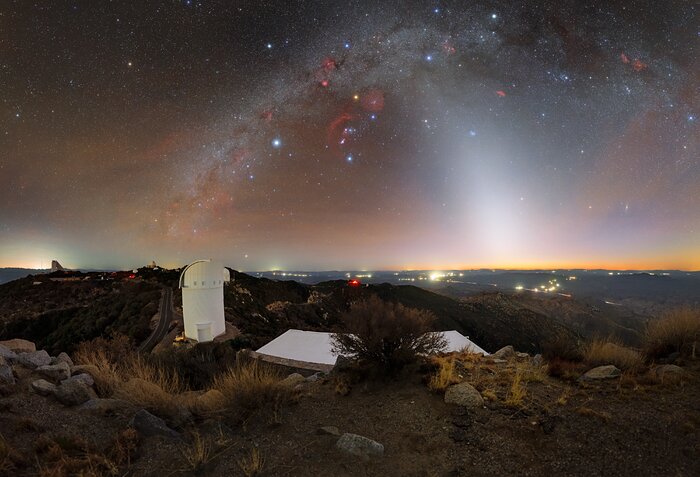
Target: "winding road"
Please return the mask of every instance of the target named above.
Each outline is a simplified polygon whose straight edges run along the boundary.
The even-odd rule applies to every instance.
[[[152,333],[138,348],[140,352],[149,352],[164,338],[168,331],[173,316],[172,299],[172,288],[166,287],[164,289],[160,305],[160,319],[155,329]]]

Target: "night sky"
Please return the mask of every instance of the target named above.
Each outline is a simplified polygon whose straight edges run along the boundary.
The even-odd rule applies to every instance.
[[[236,269],[365,269],[510,267],[700,268],[700,18],[695,1],[395,1],[167,1],[6,1],[0,7],[0,266],[40,267],[57,258],[66,267],[133,267],[155,260],[164,266],[178,266],[197,258],[218,258]]]

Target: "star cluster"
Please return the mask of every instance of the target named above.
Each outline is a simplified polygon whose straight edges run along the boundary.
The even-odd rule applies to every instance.
[[[0,178],[0,265],[39,266],[39,260],[58,258],[70,266],[133,266],[153,259],[172,266],[203,256],[218,257],[241,269],[536,267],[700,268],[700,153],[697,115],[700,104],[697,7],[688,2],[462,1],[233,2],[196,0],[176,2],[13,2],[0,10]]]

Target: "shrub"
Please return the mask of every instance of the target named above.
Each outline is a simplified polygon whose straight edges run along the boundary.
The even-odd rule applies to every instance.
[[[419,355],[435,353],[445,349],[446,342],[440,333],[429,332],[435,317],[432,313],[406,307],[402,305],[384,301],[374,295],[367,300],[353,304],[350,309],[342,318],[347,334],[334,333],[331,337],[334,353],[348,355],[374,368],[380,369],[390,374],[397,372],[406,365],[416,361]]]
[[[577,379],[587,370],[586,365],[580,362],[569,361],[564,359],[554,358],[548,362],[547,370],[549,375],[553,377],[569,381],[573,381]]]
[[[583,354],[580,346],[578,342],[566,336],[559,336],[542,344],[542,355],[544,359],[548,361],[559,360],[575,362],[579,362],[583,360]]]
[[[504,404],[509,407],[518,408],[523,407],[523,401],[526,394],[526,387],[522,384],[523,378],[522,372],[519,370],[517,370],[514,376],[509,390],[505,399]]]
[[[598,366],[612,364],[623,370],[636,371],[643,367],[643,362],[642,355],[637,351],[627,348],[620,342],[611,338],[606,340],[595,339],[584,347],[584,361],[591,366]]]
[[[257,448],[253,448],[251,452],[249,457],[244,457],[237,462],[241,470],[246,477],[254,477],[260,475],[263,469],[264,465],[264,460],[261,454]]]
[[[647,326],[644,338],[644,354],[651,359],[663,358],[677,351],[681,355],[695,358],[699,352],[700,338],[700,309],[693,309],[688,307],[672,310],[663,315],[659,320],[653,321]]]
[[[293,391],[287,384],[283,382],[278,372],[271,366],[252,360],[245,363],[238,363],[214,379],[213,388],[221,392],[224,397],[224,403],[227,408],[249,413],[259,410],[269,410],[276,413],[281,404],[291,399]]]

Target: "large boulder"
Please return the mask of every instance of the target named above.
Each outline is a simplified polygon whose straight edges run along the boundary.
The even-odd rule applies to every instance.
[[[51,356],[44,350],[39,350],[41,351],[27,352],[20,353],[19,352],[17,362],[26,367],[31,369],[35,369],[41,366],[49,365],[51,362]]]
[[[18,357],[16,353],[6,346],[0,345],[0,356],[4,359],[9,362],[16,361]]]
[[[65,362],[59,362],[58,364],[52,365],[45,365],[37,367],[35,371],[45,377],[54,382],[59,382],[65,380],[70,377],[71,374],[69,365]]]
[[[500,349],[494,353],[489,356],[493,358],[496,359],[507,359],[516,355],[516,353],[512,345],[508,345]]]
[[[14,375],[12,369],[9,365],[5,364],[0,364],[0,384],[15,384],[15,380]]]
[[[65,362],[66,363],[71,367],[72,367],[74,363],[68,354],[64,352],[61,352],[58,356],[52,359],[52,364],[57,364],[61,362]]]
[[[580,379],[587,380],[600,380],[616,378],[621,375],[621,370],[613,365],[604,365],[592,369],[586,372]]]
[[[97,397],[94,391],[82,381],[75,380],[65,382],[56,388],[54,395],[61,403],[67,406],[76,406]]]
[[[483,407],[484,403],[482,396],[473,386],[466,382],[462,382],[448,387],[445,393],[444,402],[448,404],[455,404],[470,409],[474,409]]]
[[[0,346],[3,346],[11,350],[16,353],[28,352],[32,352],[36,351],[36,345],[32,342],[27,340],[21,339],[13,339],[11,340],[0,341]]]
[[[56,389],[56,385],[53,384],[43,379],[32,381],[31,385],[32,389],[38,394],[42,396],[48,396],[53,394]]]
[[[162,436],[178,438],[179,434],[175,431],[167,426],[164,420],[150,413],[144,409],[140,409],[134,416],[130,422],[130,426],[136,429],[140,433],[145,436],[153,436],[160,435]]]
[[[381,444],[373,440],[360,435],[349,433],[345,433],[337,440],[336,447],[343,452],[359,457],[365,460],[375,456],[382,456],[384,452],[384,446]]]

